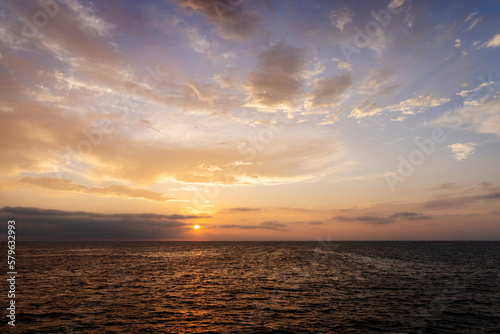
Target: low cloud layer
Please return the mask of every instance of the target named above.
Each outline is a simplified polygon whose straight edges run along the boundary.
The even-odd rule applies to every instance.
[[[118,213],[112,214],[78,211],[68,211],[48,209],[17,207],[5,207],[0,210],[0,217],[5,221],[12,219],[16,219],[16,233],[21,240],[163,240],[181,238],[190,226],[187,221],[191,219],[207,218],[203,216],[174,214],[170,215],[163,215],[147,213],[140,214]]]
[[[259,208],[241,207],[237,207],[235,208],[230,208],[223,211],[228,212],[257,212],[262,210]]]
[[[440,199],[432,200],[425,202],[424,206],[427,208],[452,208],[461,207],[469,205],[473,203],[482,202],[496,202],[500,201],[500,192],[495,192],[473,196],[456,196]]]
[[[431,219],[431,217],[420,213],[412,212],[400,212],[385,216],[381,216],[371,215],[363,216],[347,217],[340,215],[332,217],[331,219],[344,222],[359,222],[369,224],[381,225],[395,223],[398,219],[411,220],[424,220]]]
[[[264,221],[257,225],[235,225],[237,224],[222,225],[218,226],[219,228],[228,229],[255,229],[276,230],[285,230],[287,229],[287,225],[276,221]]]

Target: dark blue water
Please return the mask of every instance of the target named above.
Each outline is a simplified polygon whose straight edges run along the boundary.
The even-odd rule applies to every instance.
[[[101,242],[41,243],[17,243],[17,327],[6,326],[7,318],[3,315],[2,332],[33,333],[366,333],[500,333],[500,242],[343,242],[339,243],[301,242]],[[7,305],[6,293],[2,293],[2,304]],[[4,279],[2,291],[8,291]]]

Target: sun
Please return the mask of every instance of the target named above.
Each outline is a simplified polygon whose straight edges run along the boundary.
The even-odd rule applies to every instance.
[[[199,225],[195,225],[194,228],[195,229],[197,230],[201,227]]]

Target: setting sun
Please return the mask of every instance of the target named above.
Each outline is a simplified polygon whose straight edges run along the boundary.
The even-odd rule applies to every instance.
[[[194,228],[195,230],[196,228],[196,230],[200,228],[200,226],[199,225],[195,225]]]

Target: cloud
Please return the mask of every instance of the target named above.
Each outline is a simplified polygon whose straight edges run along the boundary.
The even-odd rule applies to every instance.
[[[253,150],[258,153],[250,165],[240,165],[241,174],[245,175],[245,181],[251,183],[295,182],[314,179],[323,173],[334,162],[339,158],[338,151],[338,143],[324,136],[324,134],[314,129],[297,124],[293,126],[288,127],[283,131],[275,135],[271,145],[267,145],[264,150],[254,146],[246,145],[239,148],[250,152]]]
[[[313,90],[308,98],[308,103],[307,107],[316,108],[332,107],[337,104],[342,96],[343,92],[352,85],[352,80],[350,75],[348,72],[344,72],[344,73],[336,77],[330,78],[321,78],[316,80]]]
[[[279,223],[276,221],[266,221],[256,225],[222,225],[218,226],[219,228],[230,229],[257,229],[276,230],[283,230],[288,226],[285,224]]]
[[[359,222],[369,224],[381,225],[390,224],[395,222],[399,219],[410,220],[424,220],[431,219],[432,217],[418,213],[412,212],[400,212],[385,216],[375,216],[371,215],[352,217],[347,217],[340,215],[335,216],[330,219],[339,221],[348,222]]]
[[[479,48],[490,47],[499,47],[500,45],[500,34],[496,34],[493,38],[481,45]]]
[[[83,118],[76,118],[59,110],[42,104],[17,101],[15,112],[0,113],[0,130],[6,137],[0,150],[6,161],[0,165],[0,171],[5,175],[18,175],[25,172],[41,174],[58,172],[61,178],[73,180],[77,175],[97,184],[112,180],[130,185],[130,188],[118,187],[84,189],[80,186],[71,184],[58,184],[49,180],[38,181],[37,185],[42,185],[103,196],[141,197],[160,200],[160,195],[138,189],[157,181],[168,179],[188,183],[201,183],[244,184],[268,182],[294,182],[301,179],[312,178],[336,157],[336,144],[323,134],[303,124],[289,124],[278,118],[269,126],[258,127],[256,135],[260,135],[265,129],[264,140],[250,141],[251,137],[248,133],[228,128],[227,133],[208,131],[201,142],[182,140],[187,134],[180,131],[177,139],[152,140],[157,134],[147,133],[148,140],[141,140],[118,128],[124,123],[108,119],[106,115]],[[222,145],[216,144],[227,140],[232,143]]]
[[[472,203],[487,201],[491,201],[500,200],[500,192],[493,192],[491,193],[484,194],[473,196],[463,196],[451,197],[443,199],[431,200],[424,203],[424,207],[429,208],[449,208],[462,207]]]
[[[477,25],[482,19],[482,17],[477,17],[475,16],[479,13],[478,12],[474,12],[470,14],[469,14],[465,21],[465,23],[469,22],[469,23],[465,29],[467,31],[469,31],[475,28]]]
[[[261,211],[261,209],[259,208],[241,207],[238,207],[234,208],[230,208],[225,210],[225,211],[234,212],[252,212]]]
[[[183,215],[175,214],[169,215],[146,213],[137,214],[123,213],[108,214],[102,213],[97,213],[81,211],[70,211],[24,207],[14,207],[6,206],[0,210],[0,212],[5,212],[18,215],[52,216],[79,216],[99,218],[116,218],[139,219],[171,219],[175,220],[192,219],[211,218],[210,216],[202,215]]]
[[[376,216],[365,216],[351,217],[347,217],[340,215],[331,218],[335,220],[346,222],[361,222],[369,224],[387,224],[392,223],[396,220],[388,217]]]
[[[379,113],[383,110],[378,104],[369,102],[368,100],[364,100],[361,104],[355,107],[350,114],[349,117],[361,118],[375,115]]]
[[[490,87],[488,88],[491,92],[492,87],[490,86],[495,86],[499,83],[497,83],[492,80],[489,80],[491,81],[481,83],[480,85],[469,90],[463,90],[456,94],[463,97],[467,97],[474,93],[476,94],[484,88],[486,87]]]
[[[339,121],[340,119],[340,118],[336,113],[332,113],[327,115],[326,115],[321,123],[318,124],[321,125],[326,125],[333,124]]]
[[[450,183],[445,183],[432,187],[432,190],[459,190],[464,188],[464,187],[452,182],[448,182]]]
[[[311,221],[306,223],[310,224],[308,225],[321,225],[324,223],[321,221]]]
[[[36,178],[30,177],[22,177],[21,182],[32,184],[43,188],[57,190],[75,192],[104,197],[114,197],[137,198],[147,199],[147,200],[164,202],[173,198],[166,198],[164,194],[151,191],[145,189],[129,187],[124,185],[112,185],[105,187],[100,187],[94,186],[90,188],[82,185],[76,184],[69,180],[46,177],[40,177]]]
[[[462,44],[460,39],[456,39],[454,45],[455,48],[459,48]]]
[[[59,12],[36,34],[19,45],[7,40],[7,53],[1,58],[5,67],[0,69],[0,77],[4,75],[15,80],[20,87],[15,92],[23,92],[31,98],[41,102],[53,102],[52,105],[81,114],[91,111],[113,113],[122,112],[126,109],[134,116],[145,114],[156,105],[161,105],[166,108],[182,109],[191,113],[206,111],[223,113],[242,105],[243,98],[237,99],[222,91],[220,86],[191,80],[184,75],[179,61],[172,59],[172,55],[167,53],[160,56],[157,52],[144,52],[135,56],[129,46],[113,38],[120,34],[129,35],[138,40],[148,40],[152,35],[149,25],[136,21],[136,15],[117,15],[112,11],[122,12],[112,4],[106,5],[107,11],[94,9],[93,5],[82,6],[79,2],[72,0],[66,5],[61,3]],[[19,27],[23,26],[22,17],[31,17],[33,13],[40,9],[36,2],[25,3],[11,2],[7,6],[8,19],[2,19],[0,23],[0,40],[2,40],[2,31],[12,31],[21,34]],[[173,46],[181,53],[188,54],[187,49],[191,48],[201,52],[215,53],[205,37],[195,33],[196,29],[183,29],[184,38]],[[20,61],[14,50],[22,50],[33,55],[33,61]],[[102,16],[112,17],[116,20],[109,24]],[[53,68],[53,59],[57,59],[57,67]],[[195,86],[200,94],[192,94]],[[18,97],[19,93],[9,98],[9,101]],[[11,75],[19,71],[20,77]],[[148,47],[147,41],[143,46]],[[209,97],[209,101],[202,97]]]
[[[393,10],[398,8],[405,4],[405,0],[391,0],[388,5],[388,8]]]
[[[353,14],[350,12],[346,10],[334,10],[330,12],[329,17],[333,25],[335,25],[342,33],[344,29],[344,28],[348,23],[352,22]]]
[[[228,40],[245,41],[251,38],[263,20],[255,11],[249,9],[247,10],[244,9],[244,1],[238,2],[232,2],[236,5],[231,5],[231,2],[224,2],[220,0],[176,0],[180,6],[201,14],[207,18],[209,23],[216,26],[220,36]]]
[[[280,223],[276,221],[265,221],[260,224],[260,226],[264,226],[270,229],[281,229],[287,227],[287,225],[285,224]]]
[[[296,98],[300,95],[302,86],[301,78],[304,73],[306,63],[303,50],[296,48],[281,46],[276,46],[259,54],[257,58],[258,59],[257,70],[250,74],[246,86],[250,94],[250,100],[247,106],[252,106],[266,110],[270,108],[284,108],[292,110],[297,107]]]
[[[187,35],[190,41],[190,45],[193,50],[197,52],[202,54],[206,54],[210,48],[210,44],[205,36],[201,36],[199,32],[195,30],[191,30]]]
[[[434,120],[432,124],[440,127],[459,128],[469,129],[477,133],[495,134],[500,137],[500,115],[499,111],[500,105],[500,99],[494,99],[488,100],[487,98],[491,96],[490,93],[480,94],[476,100],[465,101],[463,108],[459,108],[443,115]]]
[[[396,104],[390,105],[387,109],[391,111],[400,112],[404,114],[413,114],[421,112],[430,107],[434,107],[439,106],[450,101],[450,99],[446,98],[439,98],[435,96],[432,96],[426,93],[415,98],[411,98]]]
[[[475,150],[475,147],[479,144],[470,142],[468,143],[458,143],[450,145],[447,147],[451,148],[452,152],[455,156],[454,158],[457,160],[463,160],[468,158]]]
[[[58,6],[58,10],[54,17],[49,17],[46,25],[28,34],[24,34],[18,29],[26,24],[21,20],[25,17],[32,17],[34,13],[40,10],[38,2],[23,3],[18,1],[14,1],[4,4],[9,15],[3,17],[0,26],[0,31],[5,29],[14,33],[21,37],[27,36],[27,38],[3,38],[10,48],[24,50],[35,50],[57,55],[61,60],[70,55],[76,60],[81,57],[96,59],[119,63],[120,58],[114,47],[106,41],[106,37],[110,35],[115,26],[97,15],[91,6],[84,6],[75,0],[69,0]]]
[[[186,223],[177,221],[181,219],[200,218],[202,216],[163,215],[145,213],[141,214],[108,214],[79,211],[73,212],[69,211],[19,207],[5,207],[0,210],[0,215],[3,220],[14,219],[18,222],[16,229],[23,240],[163,240],[182,237],[184,232],[191,227]]]
[[[90,6],[83,6],[79,1],[75,0],[64,0],[64,4],[68,6],[75,15],[76,21],[82,30],[90,34],[97,36],[109,36],[114,28],[115,26],[101,17],[95,14],[95,9]]]
[[[407,119],[407,117],[405,116],[398,116],[398,117],[390,119],[390,121],[399,122],[401,122]]]
[[[10,113],[0,113],[0,129],[8,136],[2,149],[2,155],[10,160],[0,166],[0,170],[7,174],[18,174],[24,172],[33,172],[40,173],[57,171],[61,169],[66,173],[84,173],[83,176],[89,179],[118,179],[137,184],[151,183],[166,175],[181,180],[197,182],[196,175],[202,176],[204,182],[218,182],[213,171],[206,170],[199,166],[201,161],[209,165],[223,165],[232,161],[222,149],[195,148],[178,146],[165,148],[152,143],[142,143],[119,133],[117,129],[108,133],[101,127],[91,121],[79,120],[67,115],[56,109],[50,109],[41,105],[29,103],[19,103],[17,112]],[[92,189],[93,194],[101,192],[128,192],[137,190],[113,187],[106,190]],[[90,131],[101,134],[100,141],[95,134],[92,139],[99,145],[93,145],[85,135]],[[240,156],[234,147],[233,153],[236,158]],[[140,196],[157,196],[150,193],[144,193]],[[108,124],[117,125],[108,120]]]
[[[469,184],[465,185],[461,185],[456,183],[451,182],[438,185],[431,188],[433,190],[442,190],[457,194],[474,193],[474,192],[489,193],[493,192],[500,191],[500,187],[496,187],[490,182],[483,181],[474,186]]]
[[[353,64],[342,61],[340,59],[336,58],[332,58],[332,62],[336,63],[336,65],[339,70],[343,70],[352,71],[353,67]]]
[[[14,91],[21,92],[40,102],[58,102],[51,105],[81,113],[88,113],[92,110],[101,111],[96,105],[105,105],[106,112],[122,111],[125,104],[136,113],[141,112],[144,103],[154,103],[196,110],[214,109],[212,104],[191,96],[192,90],[185,87],[184,83],[172,82],[180,64],[171,67],[169,82],[160,77],[161,85],[156,81],[160,76],[156,72],[154,80],[148,68],[155,67],[151,62],[156,60],[150,57],[144,66],[145,59],[140,60],[140,65],[133,65],[134,62],[127,58],[130,50],[120,50],[115,41],[111,40],[113,31],[105,21],[97,16],[93,7],[82,8],[77,1],[71,1],[66,5],[61,5],[58,13],[36,34],[17,47],[33,55],[33,61],[21,63],[15,52],[15,45],[10,45],[2,61],[6,68],[11,68],[14,72],[18,71],[23,79],[12,75],[12,71],[0,74],[12,78],[10,85],[16,84],[23,87],[13,87]],[[23,23],[19,18],[28,17],[39,8],[36,2],[24,3],[12,2],[6,5],[9,19],[0,21],[0,31],[11,30],[17,32]],[[135,23],[129,21],[124,25],[118,19],[117,23],[121,33]],[[134,38],[141,39],[141,32],[135,29]],[[228,107],[235,105],[234,101],[226,101]],[[57,68],[52,67],[53,59],[57,59]],[[169,94],[164,93],[159,88],[168,88]],[[95,100],[92,108],[87,108],[92,100]],[[18,93],[6,102],[19,97]],[[228,108],[219,106],[219,110]]]
[[[426,215],[413,212],[399,212],[394,214],[393,214],[389,217],[396,219],[401,218],[409,220],[425,220],[430,219],[433,217]]]
[[[368,73],[364,83],[360,88],[361,92],[367,94],[373,94],[379,91],[384,90],[389,87],[385,86],[393,80],[394,72],[391,68],[387,67],[377,68],[371,69]]]

